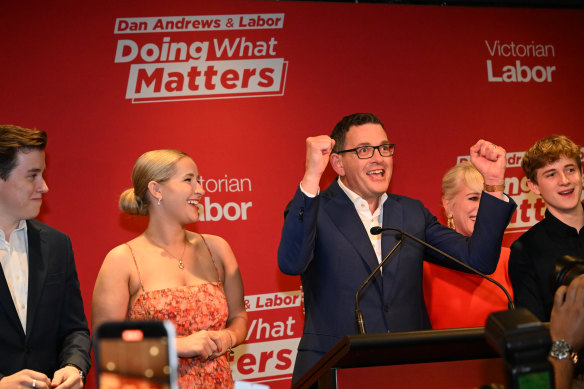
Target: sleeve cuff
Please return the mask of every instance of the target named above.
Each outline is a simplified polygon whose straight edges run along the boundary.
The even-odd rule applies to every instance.
[[[319,188],[316,194],[311,194],[305,191],[302,186],[302,185],[301,181],[299,187],[302,193],[306,196],[310,198],[314,198],[320,193],[320,189]]]

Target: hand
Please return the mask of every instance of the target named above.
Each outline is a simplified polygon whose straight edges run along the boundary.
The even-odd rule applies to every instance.
[[[558,340],[565,340],[577,353],[584,347],[584,275],[580,275],[571,282],[569,286],[560,286],[556,292],[550,320],[550,334],[553,341]]]
[[[72,366],[65,366],[55,372],[53,379],[51,384],[53,388],[64,389],[74,389],[83,388],[84,384],[81,378],[79,371],[76,367]]]
[[[505,149],[490,142],[481,139],[474,145],[470,149],[470,154],[471,162],[477,169],[483,177],[485,184],[490,185],[499,185],[504,184],[505,171],[506,165],[506,153]]]
[[[13,389],[24,388],[29,389],[33,388],[42,389],[47,389],[51,388],[51,382],[45,374],[31,370],[26,369],[18,372],[12,375],[8,376],[4,376],[0,381],[0,388],[7,388]]]
[[[188,358],[196,357],[205,362],[211,356],[220,348],[211,336],[210,331],[202,330],[188,336],[175,339],[177,342],[177,348],[179,357]]]
[[[228,350],[234,346],[232,337],[228,329],[217,331],[208,331],[209,335],[213,340],[216,344],[218,348],[213,354],[209,356],[209,359],[213,359],[218,357],[222,355],[228,351]]]
[[[327,166],[335,141],[328,136],[324,135],[306,138],[306,158],[305,173],[302,182],[303,189],[309,193],[316,194],[318,191],[320,179]]]

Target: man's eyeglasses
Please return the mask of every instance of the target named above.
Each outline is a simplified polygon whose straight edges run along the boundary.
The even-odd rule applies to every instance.
[[[339,151],[336,153],[339,154],[350,152],[355,152],[359,159],[367,159],[372,158],[376,149],[377,149],[379,153],[382,157],[386,157],[393,156],[395,149],[395,144],[383,144],[378,146],[361,146],[356,148]]]

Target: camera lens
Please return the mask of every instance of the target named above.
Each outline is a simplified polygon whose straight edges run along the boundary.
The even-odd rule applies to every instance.
[[[568,286],[577,276],[584,274],[584,260],[574,257],[567,255],[559,257],[556,261],[554,276],[554,290],[563,285]]]

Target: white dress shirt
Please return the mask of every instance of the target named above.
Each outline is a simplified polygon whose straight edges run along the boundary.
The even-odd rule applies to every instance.
[[[10,235],[9,241],[7,241],[5,236],[4,231],[0,230],[0,261],[6,281],[10,290],[14,304],[18,314],[24,331],[26,331],[27,309],[28,283],[28,253],[27,226],[25,221],[21,220],[18,226]]]
[[[382,250],[381,245],[381,234],[376,235],[372,235],[370,231],[372,227],[381,227],[383,222],[383,205],[389,196],[385,193],[379,198],[378,205],[375,211],[371,213],[368,202],[354,192],[349,189],[344,185],[339,176],[338,181],[339,185],[353,203],[358,214],[366,230],[377,257],[379,264],[381,261]]]

